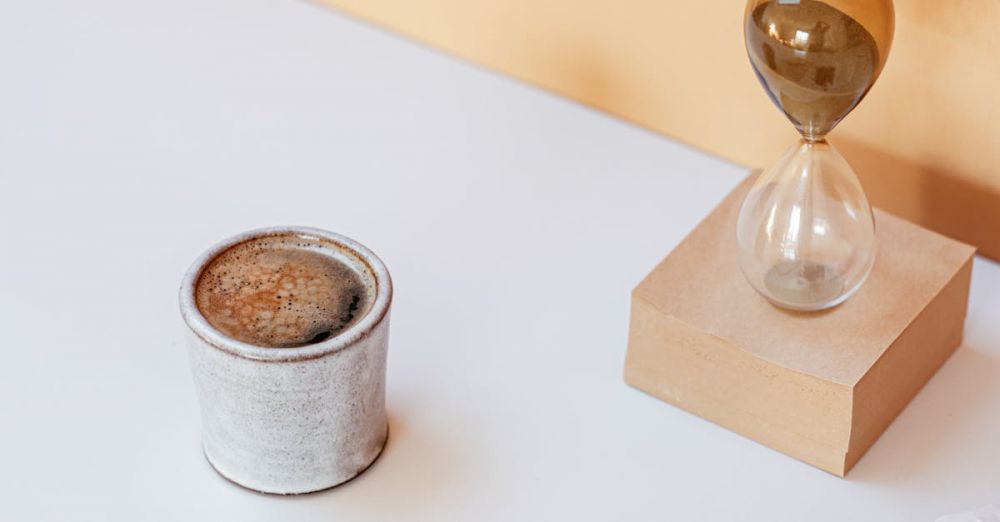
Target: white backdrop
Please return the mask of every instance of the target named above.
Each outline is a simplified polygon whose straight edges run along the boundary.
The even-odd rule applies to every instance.
[[[0,518],[7,520],[885,520],[916,521],[1000,500],[1000,266],[977,259],[965,343],[844,481],[643,395],[622,383],[629,290],[745,174],[744,170],[554,96],[444,56],[332,12],[298,1],[234,0],[149,2],[96,0],[7,2],[0,15],[0,330],[5,350],[0,369]],[[390,443],[383,457],[361,478],[330,492],[295,498],[261,496],[231,485],[213,473],[199,452],[199,418],[183,345],[175,290],[188,263],[212,242],[238,231],[269,224],[304,224],[336,230],[364,242],[386,260],[396,282],[389,374]]]

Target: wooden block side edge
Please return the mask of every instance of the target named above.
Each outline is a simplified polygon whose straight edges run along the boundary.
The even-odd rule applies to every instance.
[[[650,395],[799,460],[841,477],[846,473],[847,446],[850,433],[850,388],[778,367],[716,337],[708,335],[677,320],[664,315],[640,297],[633,294],[624,376],[626,383]],[[781,407],[774,406],[778,397],[792,399]],[[788,388],[811,387],[799,393],[788,393]],[[802,397],[814,399],[813,405],[797,400]],[[704,368],[703,372],[693,371],[699,365]]]
[[[971,248],[968,259],[929,304],[885,352],[853,389],[852,434],[847,456],[846,468],[847,472],[854,466],[898,415],[962,342],[974,252]]]

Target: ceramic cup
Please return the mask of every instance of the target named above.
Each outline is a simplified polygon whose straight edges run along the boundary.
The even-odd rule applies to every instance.
[[[188,329],[188,349],[202,416],[202,440],[205,457],[218,473],[233,482],[256,491],[279,494],[306,493],[336,486],[360,474],[378,457],[388,436],[384,400],[387,346],[392,287],[388,269],[368,248],[346,237],[326,231],[301,227],[281,227],[255,230],[234,236],[213,246],[193,263],[183,280],[180,291],[180,310]],[[292,348],[265,348],[231,339],[210,325],[196,305],[195,290],[201,272],[217,255],[242,242],[273,235],[288,235],[325,240],[376,288],[373,303],[366,315],[338,335],[315,344]]]

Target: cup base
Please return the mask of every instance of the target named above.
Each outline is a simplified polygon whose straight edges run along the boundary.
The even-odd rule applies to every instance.
[[[378,451],[369,463],[358,471],[353,475],[336,483],[317,488],[300,491],[269,491],[246,485],[229,476],[216,465],[203,446],[202,453],[210,467],[220,476],[230,483],[255,493],[268,495],[281,496],[289,496],[306,495],[330,490],[349,483],[363,474],[373,466],[379,459],[384,452],[388,442],[389,436],[389,426],[387,422],[386,427],[386,434]]]

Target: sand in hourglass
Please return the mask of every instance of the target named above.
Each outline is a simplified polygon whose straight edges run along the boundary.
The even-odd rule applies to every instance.
[[[771,98],[806,138],[821,139],[860,102],[878,76],[882,62],[874,37],[855,19],[823,2],[816,0],[772,0],[755,7],[747,20],[746,35],[748,53],[755,72]]]
[[[811,303],[822,302],[827,302],[842,293],[844,285],[843,278],[825,264],[808,261],[797,260],[780,263],[768,270],[764,277],[764,285],[776,296],[780,298],[789,305],[805,306]]]

